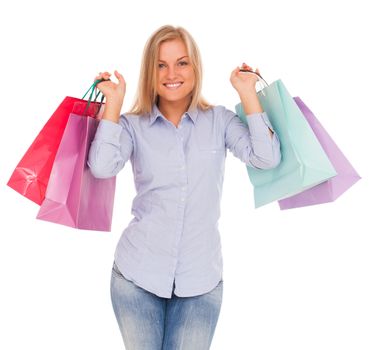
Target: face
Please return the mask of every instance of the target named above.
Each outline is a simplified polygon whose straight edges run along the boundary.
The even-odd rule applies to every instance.
[[[160,98],[160,104],[171,102],[179,102],[190,103],[192,90],[194,89],[195,79],[194,71],[189,59],[185,44],[179,39],[173,40],[161,43],[159,50],[158,73],[158,82],[157,91]]]

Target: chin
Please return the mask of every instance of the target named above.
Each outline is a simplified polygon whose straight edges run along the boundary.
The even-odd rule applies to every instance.
[[[162,101],[173,102],[182,101],[188,99],[189,102],[191,99],[191,92],[189,92],[186,94],[182,94],[178,95],[174,94],[166,94],[168,93],[162,94],[161,95],[159,91],[159,98],[163,99],[162,100]]]
[[[176,97],[172,96],[162,96],[162,99],[166,101],[172,102],[181,101],[186,99],[186,96],[180,96]]]

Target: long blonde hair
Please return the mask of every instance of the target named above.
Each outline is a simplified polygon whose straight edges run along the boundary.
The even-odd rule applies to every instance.
[[[128,113],[140,115],[151,112],[153,105],[157,103],[158,99],[157,88],[157,74],[160,44],[166,41],[181,39],[185,45],[189,56],[189,59],[194,70],[195,78],[195,85],[192,94],[191,102],[188,111],[197,107],[204,110],[208,109],[212,107],[201,95],[202,79],[202,64],[199,50],[197,45],[192,36],[182,27],[176,27],[169,25],[164,25],[155,31],[147,41],[143,53],[139,81],[134,103]]]

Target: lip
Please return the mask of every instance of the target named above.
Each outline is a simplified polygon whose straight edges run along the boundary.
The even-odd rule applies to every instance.
[[[178,84],[180,85],[176,87],[178,87],[182,85],[184,82],[179,81],[177,82],[173,82],[163,83],[164,86],[169,87],[166,85],[171,84],[178,85]]]

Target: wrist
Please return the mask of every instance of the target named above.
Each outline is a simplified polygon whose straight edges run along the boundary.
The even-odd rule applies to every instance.
[[[106,119],[118,123],[119,121],[120,114],[121,110],[121,104],[119,103],[114,103],[110,101],[107,100],[102,117],[102,119]]]
[[[263,109],[261,105],[255,90],[253,93],[247,92],[244,91],[241,95],[240,93],[240,98],[245,114],[249,115],[247,114],[259,113],[263,112]]]
[[[242,89],[242,91],[238,91],[238,93],[241,99],[247,99],[254,98],[256,97],[257,99],[257,94],[255,89],[254,88],[250,88],[248,89]]]
[[[106,97],[106,107],[118,109],[120,110],[123,104],[123,99],[121,99],[113,97]]]

